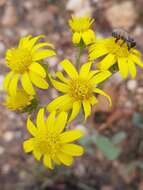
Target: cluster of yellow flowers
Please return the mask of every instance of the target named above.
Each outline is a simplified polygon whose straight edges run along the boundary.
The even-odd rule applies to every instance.
[[[84,110],[85,120],[90,116],[92,106],[98,103],[98,98],[94,95],[99,94],[105,96],[109,102],[110,107],[112,105],[110,96],[100,89],[98,85],[112,75],[111,69],[113,65],[116,65],[122,77],[126,78],[129,72],[133,79],[136,75],[135,63],[143,68],[143,64],[140,59],[142,54],[133,47],[129,49],[126,42],[121,39],[117,40],[115,37],[111,37],[103,39],[97,39],[94,31],[91,29],[94,20],[85,16],[80,18],[74,17],[68,21],[72,31],[72,41],[80,51],[80,52],[76,65],[72,64],[69,60],[65,59],[60,64],[65,72],[65,76],[60,70],[56,74],[56,79],[46,70],[41,61],[42,60],[51,56],[56,56],[55,50],[53,45],[47,42],[43,42],[37,43],[38,40],[46,38],[42,35],[35,37],[30,36],[22,37],[17,48],[8,49],[6,53],[6,63],[10,70],[10,71],[6,76],[4,82],[4,88],[7,94],[5,100],[4,105],[10,109],[24,111],[28,107],[33,106],[33,101],[37,95],[34,86],[35,86],[41,89],[47,89],[49,85],[47,81],[49,79],[52,86],[63,94],[56,98],[46,106],[50,115],[45,119],[44,108],[39,109],[36,119],[36,125],[31,121],[30,116],[28,116],[27,125],[27,129],[33,137],[23,143],[24,150],[28,153],[32,152],[34,156],[37,160],[43,159],[43,162],[46,167],[53,169],[55,164],[63,164],[67,166],[71,165],[73,161],[73,156],[81,156],[85,150],[79,145],[71,143],[83,136],[83,132],[80,129],[70,130],[66,128],[77,116],[82,108]],[[87,63],[81,64],[79,59],[83,49],[87,47],[88,49],[88,58]],[[94,60],[100,57],[103,59],[95,65],[97,69],[91,69],[91,67],[95,68]]]

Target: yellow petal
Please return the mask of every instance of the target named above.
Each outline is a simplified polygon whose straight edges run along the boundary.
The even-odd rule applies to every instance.
[[[67,154],[71,156],[81,156],[82,155],[84,151],[83,147],[80,146],[75,144],[64,144],[64,146],[63,144],[61,148],[62,152],[65,152],[63,153]]]
[[[18,83],[19,78],[19,74],[14,74],[13,77],[10,82],[9,85],[8,89],[10,94],[12,95],[16,94]]]
[[[31,48],[32,48],[37,41],[38,40],[41,38],[45,38],[45,36],[44,35],[40,35],[35,37],[34,37],[29,40],[27,44],[28,47]]]
[[[94,70],[90,71],[87,77],[88,81],[90,79],[96,74],[101,72],[101,70]]]
[[[47,116],[46,125],[47,130],[50,134],[50,131],[52,134],[54,130],[55,118],[56,113],[54,110],[53,113],[52,111],[48,117]]]
[[[101,48],[98,49],[98,46],[97,47],[98,50],[95,49],[93,47],[94,50],[91,51],[90,49],[88,50],[92,52],[89,52],[89,60],[93,60],[98,58],[108,53],[109,51],[105,48],[104,47],[104,46],[100,49]]]
[[[141,52],[133,48],[132,47],[132,51],[136,56],[141,57],[142,56]]]
[[[44,79],[38,75],[34,73],[31,71],[29,71],[29,75],[32,83],[39,88],[43,89],[47,89],[49,85],[48,84],[45,79]]]
[[[68,123],[72,121],[78,114],[80,112],[81,104],[81,103],[77,101],[73,103],[72,112],[68,121]]]
[[[52,157],[53,161],[58,165],[61,165],[61,163],[57,156],[53,156],[55,157]]]
[[[34,95],[35,93],[35,91],[32,85],[31,81],[27,72],[25,72],[22,76],[21,83],[22,81],[22,85],[25,91],[29,94]]]
[[[21,38],[19,43],[18,48],[23,48],[24,46],[28,44],[29,40],[31,37],[31,35],[27,35],[29,36],[23,37]]]
[[[66,84],[60,82],[55,80],[49,75],[50,80],[55,88],[60,91],[63,92],[67,92],[69,88]]]
[[[65,112],[60,112],[55,122],[55,124],[54,133],[58,135],[63,131],[67,122],[67,118],[68,114]]]
[[[65,111],[65,112],[70,110],[72,108],[73,102],[72,98],[71,97],[67,95],[67,99],[66,97],[65,101],[61,102],[59,109],[59,111]]]
[[[60,152],[60,154],[59,152],[57,156],[58,158],[63,164],[67,166],[71,166],[73,162],[73,158],[70,156]]]
[[[132,62],[133,61],[129,59],[128,62],[128,68],[132,78],[135,78],[136,76],[136,69],[135,64]]]
[[[38,63],[37,62],[33,62],[29,67],[29,70],[39,75],[44,78],[46,77],[46,72],[44,68]]]
[[[45,166],[51,169],[53,169],[53,167],[51,158],[49,154],[45,154],[47,155],[44,155],[43,162]]]
[[[51,43],[43,42],[38,44],[37,44],[32,48],[32,52],[33,52],[42,47],[48,46],[47,47],[55,48],[54,47]]]
[[[5,90],[8,90],[8,87],[14,73],[12,72],[14,71],[10,71],[6,76],[3,83],[3,86]]]
[[[39,51],[35,51],[32,56],[32,60],[35,61],[36,61],[47,58],[47,57],[56,55],[56,53],[52,50],[41,50]]]
[[[74,130],[70,131],[67,131],[61,134],[60,135],[60,139],[61,143],[66,143],[71,142],[80,138],[83,136],[83,132],[80,130]]]
[[[59,63],[61,64],[63,68],[66,72],[71,78],[77,78],[78,77],[78,73],[73,65],[69,60],[66,59],[61,62]]]
[[[130,59],[135,62],[135,63],[141,67],[143,67],[143,64],[141,60],[136,56],[132,54],[130,54]]]
[[[110,107],[111,105],[112,107],[112,103],[111,98],[108,94],[101,90],[97,88],[96,89],[95,87],[94,92],[100,94],[104,96],[108,99]]]
[[[128,66],[127,62],[125,58],[118,58],[118,64],[120,75],[121,73],[122,78],[126,78],[128,75],[128,70],[129,72],[128,67]]]
[[[80,74],[79,74],[81,78],[87,78],[88,75],[92,64],[92,62],[88,62],[88,63],[83,64],[80,70]]]
[[[64,95],[62,96],[61,96],[55,99],[50,103],[48,104],[47,108],[49,112],[51,112],[55,110],[60,108],[61,107],[61,103],[66,103],[64,102],[69,101],[69,96],[68,95]]]
[[[35,149],[33,150],[33,154],[37,161],[38,160],[39,161],[41,159],[42,153],[39,151]]]
[[[72,42],[75,44],[79,44],[81,39],[81,34],[78,32],[74,32],[72,38]]]
[[[91,108],[90,103],[86,100],[83,101],[83,106],[85,115],[85,119],[87,119],[87,118],[91,113]]]
[[[93,31],[89,29],[89,30],[86,31],[82,33],[82,38],[85,44],[88,45],[94,42],[95,42],[95,38],[96,40],[95,35]]]
[[[93,76],[93,79],[92,77],[91,81],[93,84],[98,84],[102,82],[108,78],[110,76],[111,76],[112,73],[108,71],[103,71],[105,70],[102,71],[99,73]]]
[[[37,130],[37,129],[33,123],[30,119],[31,118],[28,118],[27,123],[27,128],[31,135],[36,136],[38,131]]]
[[[23,146],[25,152],[27,153],[33,151],[33,146],[34,148],[33,144],[34,146],[34,138],[31,138],[31,139],[24,141]]]
[[[41,108],[38,113],[37,115],[36,122],[38,128],[41,129],[45,129],[45,125],[44,114],[44,108]]]
[[[65,83],[69,83],[69,79],[68,79],[65,77],[64,76],[62,72],[58,72],[56,73],[57,79],[58,77],[61,81]]]
[[[91,105],[94,105],[98,103],[98,101],[96,97],[94,96],[93,96],[89,98],[89,101]]]
[[[103,69],[104,70],[108,70],[113,64],[114,66],[115,61],[116,63],[115,55],[111,54],[108,54],[102,61],[96,64],[97,68]]]

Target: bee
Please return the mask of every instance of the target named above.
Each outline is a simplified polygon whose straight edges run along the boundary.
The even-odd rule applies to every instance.
[[[136,40],[135,42],[134,38],[131,37],[128,33],[129,32],[127,32],[122,29],[114,29],[112,33],[112,35],[115,39],[116,37],[116,42],[121,39],[123,40],[123,43],[121,44],[122,46],[125,42],[127,44],[128,48],[129,49],[130,49],[136,46]]]

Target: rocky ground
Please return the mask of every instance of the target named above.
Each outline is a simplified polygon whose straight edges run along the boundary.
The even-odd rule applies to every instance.
[[[113,108],[109,109],[107,103],[103,97],[99,97],[101,103],[94,109],[91,117],[88,122],[87,134],[94,134],[97,132],[110,138],[115,134],[121,132],[126,136],[119,144],[121,150],[121,154],[117,159],[110,161],[105,157],[92,141],[83,157],[77,159],[71,168],[57,168],[52,172],[43,167],[41,163],[37,163],[31,155],[24,154],[22,147],[22,142],[28,136],[25,125],[26,116],[11,111],[0,105],[0,190],[94,190],[143,190],[143,121],[142,117],[143,113],[143,79],[142,70],[140,70],[136,80],[127,79],[123,81],[118,74],[113,75],[109,81],[105,83],[104,90],[112,96],[113,102]],[[85,13],[89,13],[96,18],[95,29],[99,37],[111,35],[112,29],[118,27],[126,28],[136,39],[138,49],[143,50],[143,13],[142,8],[143,4],[143,0],[130,0],[126,1],[122,0],[69,0],[60,0],[44,0],[0,0],[0,78],[0,101],[2,102],[4,95],[2,88],[2,82],[7,71],[4,58],[6,49],[16,45],[20,37],[24,35],[31,34],[35,35],[42,34],[46,35],[48,41],[53,43],[57,51],[58,57],[48,59],[49,64],[49,68],[53,73],[58,67],[58,62],[64,58],[68,58],[75,62],[76,49],[71,45],[71,34],[67,22],[71,14],[81,15]],[[47,94],[41,91],[42,103],[48,103]],[[83,62],[86,58],[83,55]],[[55,92],[52,92],[53,97]],[[83,125],[78,126],[83,128]]]

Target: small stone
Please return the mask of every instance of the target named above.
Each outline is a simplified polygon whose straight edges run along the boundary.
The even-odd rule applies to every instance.
[[[0,6],[2,6],[6,4],[7,0],[0,0]]]
[[[4,147],[0,146],[0,155],[2,155],[3,154],[5,150]]]
[[[133,32],[134,36],[139,36],[143,34],[143,30],[142,26],[138,25],[140,26],[137,26]]]
[[[113,28],[122,28],[127,30],[131,28],[134,24],[135,23],[138,16],[137,11],[135,9],[134,3],[131,1],[123,1],[122,3],[114,4],[108,9],[107,10],[105,13],[105,15],[107,19]]]
[[[25,171],[21,171],[19,174],[20,179],[26,179],[27,173]]]
[[[5,46],[3,42],[0,42],[0,51],[2,54],[5,50]]]
[[[13,26],[17,23],[17,19],[16,10],[14,6],[13,7],[12,3],[8,2],[6,6],[4,14],[2,18],[2,23],[4,26],[8,26],[9,27]]]
[[[49,65],[49,67],[53,68],[52,67],[56,66],[58,62],[58,58],[56,57],[48,57],[47,60],[47,62],[51,63]]]
[[[81,130],[84,134],[85,136],[88,132],[88,131],[86,127],[86,126],[79,124],[80,125],[76,125],[75,129],[77,129]]]
[[[25,7],[27,10],[31,10],[33,8],[33,4],[32,1],[27,1],[23,2],[24,9]]]
[[[137,89],[137,93],[142,94],[143,94],[143,88],[141,87]]]
[[[137,88],[137,81],[135,80],[130,80],[127,82],[127,86],[128,90],[133,91]]]
[[[14,31],[8,28],[5,28],[4,31],[5,36],[10,37],[14,37]]]
[[[8,131],[4,133],[3,137],[6,142],[10,142],[14,137],[14,134],[10,131]]]
[[[75,14],[73,15],[80,16],[89,15],[89,17],[92,13],[92,8],[90,4],[89,0],[77,0],[79,1],[75,0],[70,0],[67,2],[66,9],[69,11],[71,11]]]
[[[4,164],[6,165],[2,166],[2,173],[4,174],[8,174],[10,170],[10,165],[8,164]]]
[[[85,175],[86,174],[86,170],[83,164],[79,163],[78,163],[75,169],[75,171],[74,171],[76,176],[81,177]]]

